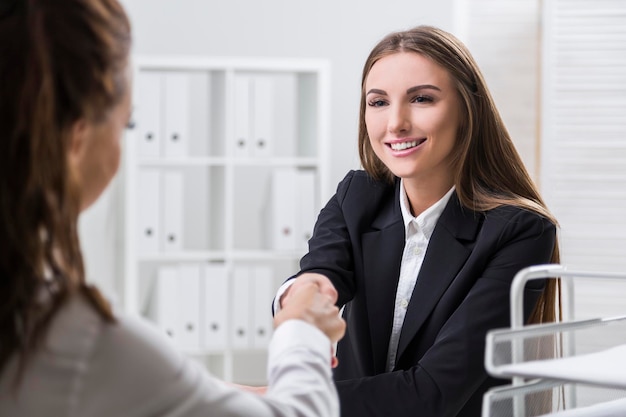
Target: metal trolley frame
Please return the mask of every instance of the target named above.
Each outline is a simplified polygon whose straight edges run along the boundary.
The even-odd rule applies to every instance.
[[[575,409],[578,404],[576,393],[577,384],[602,387],[619,391],[626,398],[626,375],[623,383],[599,379],[588,380],[580,375],[569,376],[560,374],[550,375],[550,371],[540,372],[536,375],[520,373],[520,366],[531,361],[528,357],[529,346],[538,346],[543,340],[553,355],[548,358],[554,360],[577,357],[575,340],[579,333],[608,326],[626,329],[626,316],[610,317],[603,317],[587,320],[574,320],[574,278],[622,280],[626,281],[626,274],[568,270],[563,265],[549,264],[526,268],[517,273],[513,280],[510,292],[510,304],[511,328],[488,331],[486,339],[485,366],[488,373],[495,377],[512,379],[512,384],[491,389],[484,395],[482,417],[525,417],[537,415],[530,411],[527,397],[559,388],[563,392],[562,405],[565,410]],[[527,281],[546,278],[560,278],[564,297],[563,322],[532,325],[524,325],[523,320],[523,296]],[[626,348],[626,336],[622,345]]]

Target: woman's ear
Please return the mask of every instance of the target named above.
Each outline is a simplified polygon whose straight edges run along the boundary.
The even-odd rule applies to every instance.
[[[85,143],[88,137],[89,131],[89,125],[84,119],[80,119],[72,125],[70,133],[70,142],[68,151],[69,155],[68,154],[69,159],[72,164],[76,164],[81,158],[82,153],[84,149]]]
[[[73,123],[70,129],[69,146],[67,152],[67,157],[69,173],[79,193],[81,201],[81,210],[84,209],[83,195],[84,191],[84,178],[83,174],[85,169],[86,159],[87,143],[91,134],[91,126],[85,119],[81,119]]]

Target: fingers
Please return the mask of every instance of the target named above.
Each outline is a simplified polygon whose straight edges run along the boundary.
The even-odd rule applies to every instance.
[[[306,282],[305,283],[301,283],[295,288],[290,288],[290,295],[288,301],[285,298],[282,310],[277,313],[274,319],[274,324],[276,328],[285,321],[291,319],[301,319],[307,321],[311,320],[305,320],[306,309],[311,305],[315,296],[319,292],[317,287],[314,283]]]
[[[287,291],[282,295],[280,302],[282,308],[287,304],[292,293],[298,290],[299,287],[310,284],[316,285],[319,289],[320,293],[327,295],[330,299],[332,304],[336,304],[338,298],[338,294],[332,282],[324,275],[315,273],[306,273],[299,276]]]
[[[322,294],[318,285],[314,281],[306,279],[298,283],[297,287],[291,288],[289,299],[275,318],[275,325],[278,326],[283,322],[289,319],[298,319],[303,320],[319,328],[333,343],[342,338],[345,332],[345,322],[339,315],[339,310],[333,303],[337,300],[327,294]]]
[[[308,274],[303,274],[306,280],[313,282],[318,286],[321,293],[326,295],[330,297],[332,303],[335,304],[338,298],[338,294],[334,286],[330,280],[325,276],[321,274],[316,274],[310,273]],[[297,278],[300,279],[302,276]]]
[[[323,327],[319,328],[326,333],[332,343],[336,343],[344,336],[346,328],[346,324],[344,320],[339,315],[339,310],[333,305],[330,311],[329,315],[326,320]]]
[[[311,282],[302,282],[295,288],[291,288],[290,302],[297,304],[306,303],[313,299],[319,292],[319,287]]]

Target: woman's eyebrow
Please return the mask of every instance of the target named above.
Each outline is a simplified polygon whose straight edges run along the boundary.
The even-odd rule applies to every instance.
[[[418,91],[424,89],[432,89],[437,91],[441,91],[442,90],[438,87],[433,85],[427,84],[423,84],[425,85],[419,85],[409,88],[406,93],[409,94],[414,93],[412,92]]]
[[[376,89],[370,89],[366,94],[366,95],[373,94],[387,95],[387,94],[384,90]]]
[[[407,88],[406,94],[410,94],[417,91],[424,89],[430,89],[438,91],[442,91],[439,87],[429,84],[423,84],[425,85],[420,85],[414,86],[408,89]],[[387,95],[386,91],[378,89],[370,89],[365,95],[374,94]]]

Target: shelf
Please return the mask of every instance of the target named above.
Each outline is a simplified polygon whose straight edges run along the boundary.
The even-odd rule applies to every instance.
[[[262,250],[246,250],[242,251],[237,250],[233,251],[195,251],[173,252],[164,252],[148,254],[143,254],[138,256],[138,262],[203,262],[207,261],[224,262],[227,260],[240,261],[258,261],[291,260],[298,259],[305,254],[300,251],[284,251]]]
[[[140,158],[137,163],[139,167],[175,167],[198,166],[224,166],[228,164],[227,158],[217,157],[183,157],[179,158]]]
[[[623,410],[626,410],[626,390],[598,387],[591,385],[554,380],[535,379],[518,385],[506,385],[493,388],[484,395],[482,417],[526,417],[530,416],[571,417],[615,417],[624,415]]]
[[[549,415],[552,417],[615,417],[624,415],[624,410],[626,410],[626,398],[614,400],[595,404],[574,409],[558,411]]]
[[[240,261],[247,260],[256,261],[287,260],[298,259],[302,257],[304,253],[300,251],[283,251],[263,250],[251,251],[235,251],[230,254],[230,256],[233,260]]]
[[[232,164],[236,166],[265,166],[288,167],[303,167],[314,168],[319,165],[319,160],[316,158],[256,158],[249,157],[251,158],[237,158],[232,160]]]
[[[517,376],[532,378],[539,378],[569,382],[575,382],[607,387],[626,389],[626,368],[624,360],[626,356],[626,344],[608,349],[592,353],[557,359],[532,361],[508,365],[501,367],[502,375]]]
[[[123,246],[124,270],[123,307],[130,312],[143,314],[173,339],[186,355],[201,357],[211,370],[229,381],[264,381],[266,366],[262,364],[272,331],[271,301],[282,282],[298,271],[298,261],[305,253],[317,214],[328,196],[324,185],[328,183],[329,89],[329,63],[325,60],[241,59],[177,56],[173,57],[137,57],[133,60],[135,76],[135,128],[129,131],[124,157],[124,235]],[[231,358],[240,354],[236,364]]]
[[[163,252],[139,255],[137,259],[141,262],[192,262],[215,261],[224,261],[226,258],[225,252],[215,251],[186,251],[184,252]]]
[[[264,348],[234,349],[232,348],[230,349],[224,348],[226,349],[181,349],[181,352],[186,355],[198,357],[207,356],[220,356],[224,354],[227,350],[234,355],[245,355],[264,354],[267,350]]]
[[[319,164],[318,158],[304,157],[238,157],[234,158],[224,157],[180,157],[178,158],[143,158],[138,161],[139,167],[175,167],[198,166],[225,166],[229,165],[236,166],[248,166],[252,167],[257,166],[266,167],[270,166],[285,167],[295,167],[316,168]]]
[[[168,56],[146,56],[136,56],[135,61],[139,63],[143,67],[148,67],[153,70],[176,71],[252,71],[285,72],[310,73],[328,71],[330,65],[326,62],[315,59],[296,58],[259,59],[251,58],[229,57],[208,57],[186,56],[177,56],[175,60]]]
[[[490,374],[503,378],[515,377],[517,367],[523,367],[530,363],[548,363],[553,360],[571,360],[580,355],[593,354],[626,345],[626,315],[610,318],[601,318],[555,323],[528,325],[516,330],[505,329],[493,330],[487,333],[485,353],[485,367]],[[532,376],[541,377],[541,375],[524,374],[519,376]],[[592,341],[594,342],[581,345],[580,341]]]

